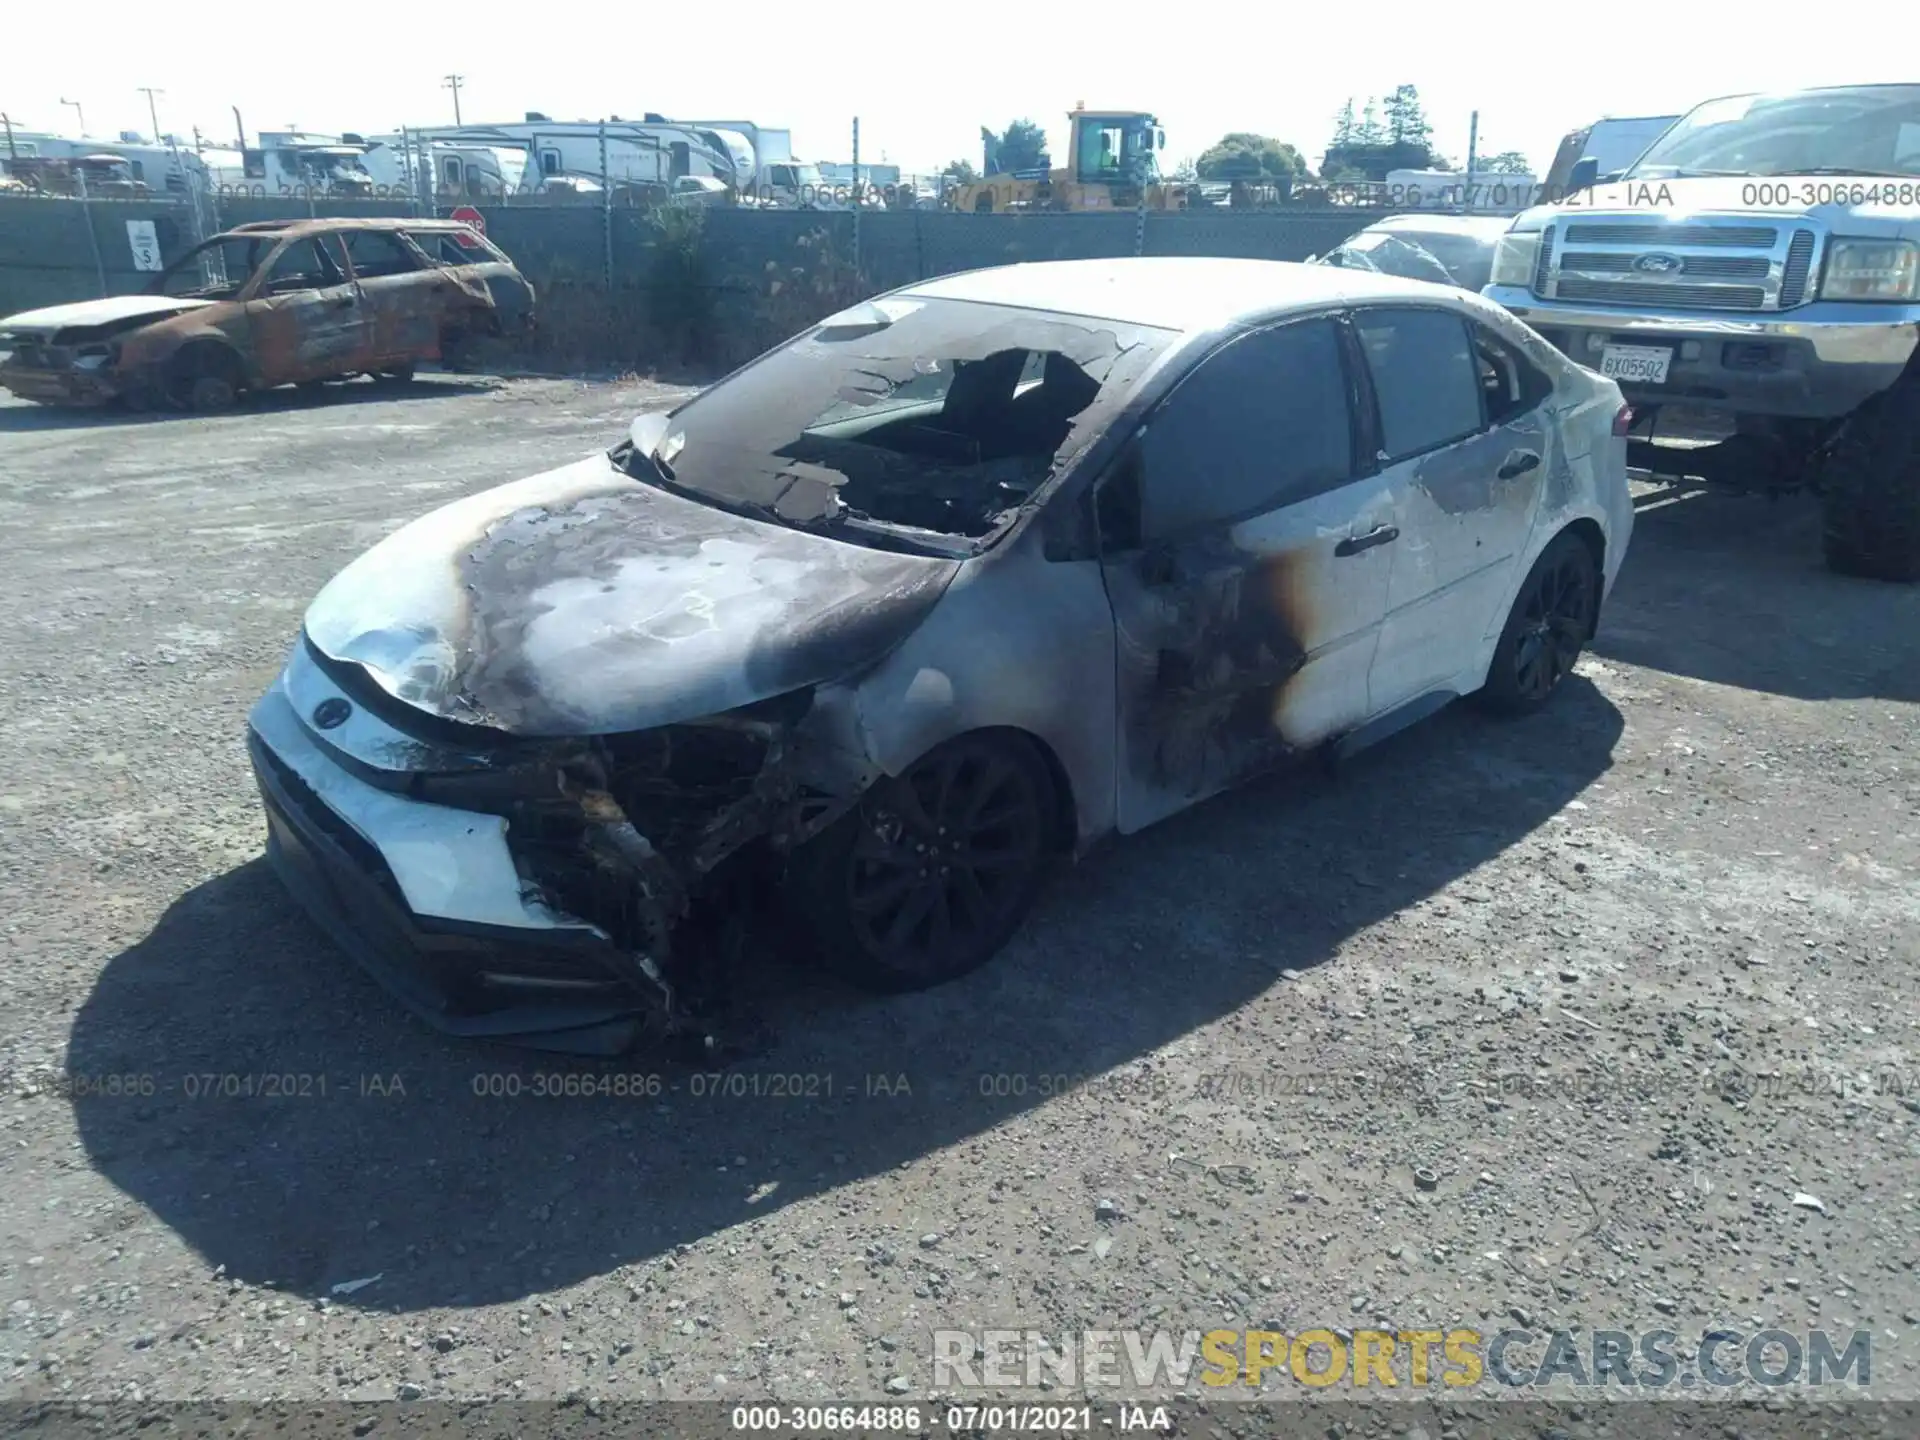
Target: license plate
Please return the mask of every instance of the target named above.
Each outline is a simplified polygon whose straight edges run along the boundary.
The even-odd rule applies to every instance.
[[[1608,378],[1650,384],[1666,384],[1673,352],[1669,348],[1625,345],[1606,345],[1603,350],[1599,373]]]

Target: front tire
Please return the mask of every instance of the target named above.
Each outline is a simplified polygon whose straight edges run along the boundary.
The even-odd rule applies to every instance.
[[[1845,422],[1819,470],[1823,509],[1823,553],[1828,568],[1842,575],[1906,583],[1920,580],[1920,382],[1909,378],[1870,401]]]
[[[788,876],[790,895],[827,969],[863,988],[889,994],[927,988],[959,978],[985,964],[1018,928],[1039,892],[1051,851],[1058,794],[1051,772],[1031,740],[1009,732],[974,732],[938,746],[898,777],[877,782],[853,809],[797,851]]]
[[[1477,697],[1484,707],[1501,714],[1524,715],[1540,709],[1561,687],[1597,626],[1601,574],[1592,552],[1577,534],[1563,532],[1547,545],[1522,583],[1495,651],[1486,684]]]

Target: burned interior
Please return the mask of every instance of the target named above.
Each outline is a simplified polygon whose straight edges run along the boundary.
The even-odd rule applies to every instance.
[[[672,430],[651,459],[674,484],[798,527],[849,522],[980,542],[1004,527],[1103,424],[1154,352],[1160,331],[948,301],[884,301],[847,311],[676,413]]]

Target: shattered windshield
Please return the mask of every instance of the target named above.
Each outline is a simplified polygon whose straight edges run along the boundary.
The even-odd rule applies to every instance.
[[[797,527],[831,526],[857,533],[870,526],[975,541],[992,533],[1109,423],[1138,377],[1176,332],[946,299],[894,298],[864,303],[791,342],[676,411],[654,453],[661,474],[677,489]]]
[[[1653,179],[1699,175],[1765,176],[1819,173],[1920,176],[1920,85],[1885,85],[1816,90],[1780,95],[1731,97],[1702,104],[1663,134],[1629,170],[1628,177]]]

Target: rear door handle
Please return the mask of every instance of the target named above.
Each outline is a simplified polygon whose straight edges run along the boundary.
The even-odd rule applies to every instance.
[[[1535,452],[1522,450],[1511,452],[1497,474],[1499,479],[1506,480],[1513,479],[1536,468],[1540,462],[1540,456]]]
[[[1351,556],[1376,546],[1388,543],[1396,539],[1399,533],[1397,526],[1383,525],[1363,536],[1343,538],[1335,547],[1335,555],[1339,557]]]

